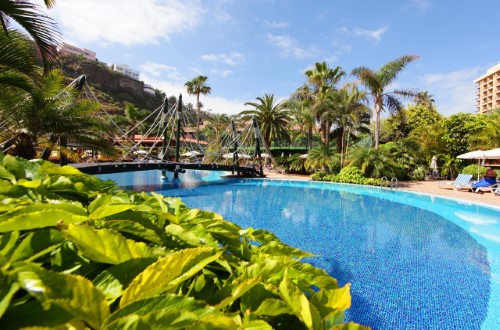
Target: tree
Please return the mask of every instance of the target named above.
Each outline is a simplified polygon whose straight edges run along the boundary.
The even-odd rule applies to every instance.
[[[196,123],[197,129],[198,141],[199,143],[199,132],[201,105],[199,98],[201,94],[206,95],[211,93],[211,87],[205,84],[208,78],[209,77],[200,75],[185,83],[186,88],[189,95],[196,95],[197,101],[196,106],[197,104],[197,118]]]
[[[32,37],[40,52],[44,64],[45,72],[48,71],[53,60],[57,55],[57,48],[61,42],[61,36],[54,20],[43,13],[38,5],[31,1],[21,0],[2,0],[0,3],[0,20],[4,34],[8,36],[13,32],[9,28],[11,19],[16,22]],[[45,4],[49,9],[55,4],[55,0],[44,0]]]
[[[288,103],[291,110],[291,116],[293,119],[294,124],[298,125],[299,131],[300,136],[305,136],[307,141],[307,149],[309,150],[312,148],[313,132],[316,126],[315,114],[312,105],[312,95],[308,86],[309,85],[303,85],[296,90],[292,95]]]
[[[329,142],[330,124],[329,120],[330,116],[329,111],[333,109],[330,101],[327,96],[330,91],[336,90],[336,85],[345,74],[345,73],[338,65],[335,69],[331,69],[326,62],[316,62],[314,69],[307,70],[305,73],[308,78],[308,84],[312,87],[311,91],[313,103],[312,104],[316,114],[316,119],[320,125],[321,139],[324,145],[329,146]]]
[[[345,147],[347,142],[347,136],[358,130],[362,130],[369,122],[369,109],[366,104],[366,93],[363,91],[359,91],[356,85],[347,85],[337,91],[331,92],[328,96],[332,101],[334,117],[332,119],[333,126],[336,127],[333,134],[337,135],[337,149],[341,156],[341,168],[344,164]]]
[[[387,92],[385,89],[394,81],[400,72],[404,69],[406,65],[418,59],[420,57],[413,55],[405,55],[384,65],[377,71],[374,71],[366,67],[357,67],[352,72],[353,75],[359,78],[360,82],[367,88],[372,97],[376,120],[375,121],[375,149],[378,149],[379,145],[380,123],[380,115],[386,108],[392,113],[398,112],[402,109],[402,105],[399,96],[407,97],[416,96],[416,92],[411,90],[395,90],[391,92]]]
[[[313,171],[319,168],[324,172],[328,174],[331,173],[332,169],[339,164],[339,159],[338,154],[335,153],[335,148],[324,144],[322,144],[317,147],[311,149],[306,160],[304,164],[305,168],[310,171]]]
[[[266,145],[267,150],[269,148],[273,139],[289,139],[289,133],[287,129],[291,118],[290,113],[286,106],[286,102],[278,102],[277,104],[273,94],[266,94],[262,97],[258,97],[255,99],[259,102],[246,102],[245,104],[253,107],[255,109],[249,110],[241,111],[242,120],[249,120],[254,116],[256,117]]]

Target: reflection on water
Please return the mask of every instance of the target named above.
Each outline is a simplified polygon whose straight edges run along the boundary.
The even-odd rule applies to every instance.
[[[379,329],[478,329],[486,317],[490,291],[491,270],[485,247],[481,245],[464,230],[450,221],[428,210],[394,202],[374,196],[355,194],[345,190],[339,191],[296,186],[249,182],[238,180],[226,181],[213,174],[201,175],[198,183],[191,183],[185,177],[181,177],[181,188],[173,190],[168,183],[158,182],[159,171],[155,183],[139,177],[118,185],[149,191],[155,190],[169,196],[182,196],[183,201],[190,207],[214,211],[243,227],[264,228],[273,232],[286,243],[320,256],[306,261],[326,270],[342,284],[351,283],[352,306],[347,313],[348,319]],[[479,220],[471,215],[461,215],[474,226]],[[189,175],[196,180],[195,174],[188,170]]]

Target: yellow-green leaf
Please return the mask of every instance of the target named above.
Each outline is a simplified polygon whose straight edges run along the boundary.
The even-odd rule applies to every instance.
[[[130,204],[121,204],[119,205],[105,205],[98,208],[91,213],[90,216],[93,219],[100,219],[105,218],[112,215],[118,214],[124,212],[128,210],[134,209],[134,205]]]
[[[120,302],[120,306],[125,306],[133,301],[150,297],[175,289],[179,284],[198,273],[204,267],[211,262],[219,258],[222,252],[217,252],[214,248],[202,247],[200,248],[187,249],[176,252],[161,259],[148,267],[132,281],[130,285],[125,291]]]
[[[94,261],[103,263],[116,264],[135,258],[146,258],[154,255],[153,251],[146,244],[127,239],[119,233],[113,230],[107,229],[103,229],[97,230],[87,226],[68,225],[63,231],[66,237],[77,245],[81,253],[86,257]]]
[[[286,269],[284,273],[283,279],[279,286],[279,291],[281,296],[284,301],[293,312],[303,323],[308,329],[314,329],[313,318],[309,306],[309,302],[306,296],[289,280],[288,273],[288,269]]]
[[[95,288],[89,280],[83,277],[74,275],[68,275],[52,272],[36,266],[27,264],[21,264],[16,270],[18,281],[25,290],[43,303],[48,304],[56,304],[75,316],[75,317],[84,321],[94,328],[100,328],[103,322],[109,315],[109,307],[106,302],[105,296],[101,292]]]
[[[62,223],[68,224],[69,223],[76,223],[86,221],[88,217],[74,214],[63,210],[51,209],[46,210],[20,214],[9,219],[0,222],[0,232],[18,231],[55,226]]]

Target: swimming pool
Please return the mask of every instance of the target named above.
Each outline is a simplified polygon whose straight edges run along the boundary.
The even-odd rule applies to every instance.
[[[500,329],[500,210],[436,197],[362,186],[312,182],[258,180],[220,179],[220,172],[189,171],[180,176],[181,183],[161,182],[158,171],[100,175],[103,179],[111,178],[124,188],[148,191],[156,191],[168,196],[180,196],[188,206],[214,211],[243,227],[264,228],[273,232],[285,242],[319,256],[306,261],[326,270],[342,284],[351,282],[352,305],[347,314],[348,319],[379,329]]]

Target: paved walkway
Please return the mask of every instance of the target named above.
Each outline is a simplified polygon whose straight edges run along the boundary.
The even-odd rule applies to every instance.
[[[446,185],[449,187],[440,189],[438,186],[437,181],[408,181],[408,182],[399,182],[399,189],[404,190],[431,195],[439,196],[467,201],[469,201],[496,207],[500,209],[500,196],[496,196],[487,189],[484,194],[477,194],[469,191],[465,188],[459,191],[452,189],[450,185]],[[267,171],[269,172],[265,172],[267,178],[272,179],[295,180],[311,180],[309,176],[293,174],[280,174]]]

